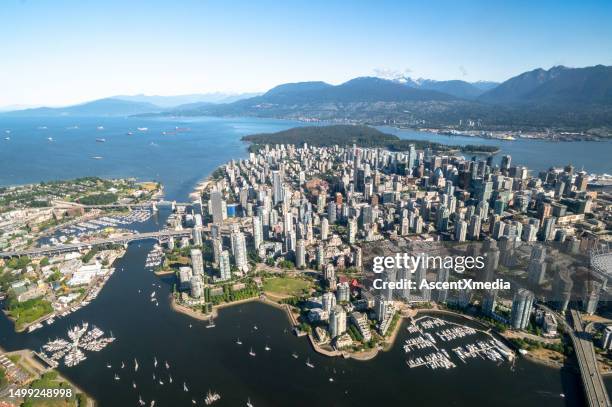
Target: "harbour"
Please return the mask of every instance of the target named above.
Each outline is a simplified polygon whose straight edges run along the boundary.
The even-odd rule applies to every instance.
[[[86,301],[53,316],[51,324],[41,322],[31,333],[16,333],[4,314],[0,318],[0,345],[10,349],[40,349],[52,339],[65,337],[68,330],[86,321],[116,335],[117,340],[105,349],[84,353],[77,364],[58,363],[58,369],[95,398],[101,406],[130,405],[183,405],[204,404],[209,391],[222,397],[214,405],[316,405],[322,398],[332,400],[339,406],[381,404],[485,404],[494,393],[501,406],[581,405],[583,398],[578,377],[572,372],[552,369],[518,358],[513,365],[504,360],[489,360],[486,354],[491,344],[468,329],[456,329],[451,323],[468,328],[466,321],[455,321],[453,316],[435,317],[446,324],[421,322],[422,337],[408,356],[403,345],[419,332],[410,332],[408,320],[402,323],[395,346],[367,362],[321,356],[313,351],[307,340],[291,335],[285,312],[258,301],[251,301],[231,307],[219,308],[214,329],[208,329],[209,319],[199,320],[174,311],[169,299],[175,280],[173,275],[157,277],[150,270],[161,260],[152,241],[130,244],[125,255],[115,261],[104,285],[93,291]],[[225,160],[246,156],[244,145],[238,141],[241,134],[290,127],[295,123],[276,121],[213,119],[190,123],[192,130],[172,138],[174,145],[166,145],[163,154],[148,143],[165,143],[156,133],[164,122],[147,121],[146,152],[131,154],[127,163],[123,150],[136,148],[125,135],[126,121],[132,123],[134,119],[113,119],[119,122],[104,122],[105,143],[89,143],[85,148],[107,149],[104,161],[90,161],[90,152],[70,151],[62,134],[54,135],[55,143],[44,143],[45,149],[63,145],[62,150],[49,150],[44,153],[76,163],[74,167],[52,164],[50,174],[41,170],[43,164],[33,157],[33,172],[23,171],[16,162],[5,161],[8,170],[2,172],[0,183],[9,184],[68,177],[91,173],[104,176],[128,175],[148,179],[155,178],[165,183],[167,199],[184,199],[199,179]],[[143,232],[162,229],[168,210],[160,209],[161,213],[120,226]],[[406,361],[419,357],[432,368],[411,368]],[[131,360],[141,361],[138,368],[119,367]],[[152,362],[154,357],[172,366],[167,373],[162,362],[156,367]],[[476,385],[485,390],[477,394],[464,391]],[[441,350],[429,346],[418,348],[428,340]],[[33,145],[34,136],[19,141]],[[193,165],[198,165],[202,174],[193,174]],[[92,133],[83,132],[79,137],[91,139]],[[204,132],[200,127],[202,122],[212,127]],[[428,358],[418,354],[420,350],[428,352]],[[415,391],[397,392],[397,387]],[[445,392],[435,391],[443,383]],[[113,132],[121,133],[121,140]]]

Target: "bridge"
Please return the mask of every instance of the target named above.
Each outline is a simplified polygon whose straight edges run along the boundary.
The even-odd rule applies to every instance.
[[[144,209],[153,208],[154,210],[159,206],[171,206],[173,209],[177,206],[184,206],[193,205],[193,203],[188,203],[182,202],[161,200],[159,201],[152,201],[140,203],[118,203],[94,205],[86,205],[78,203],[59,200],[52,201],[52,207],[62,209],[72,209],[76,208],[89,209],[117,209],[121,208],[136,209]]]
[[[599,370],[593,345],[589,335],[584,331],[581,318],[579,314],[575,309],[570,309],[571,317],[574,330],[569,330],[569,334],[574,346],[578,362],[583,385],[588,403],[590,407],[606,407],[610,406],[610,400]]]
[[[152,232],[130,234],[108,239],[98,239],[87,242],[72,243],[41,248],[36,248],[20,251],[0,252],[0,258],[8,258],[25,256],[32,257],[37,257],[49,255],[54,255],[68,252],[79,251],[83,249],[90,249],[96,246],[115,244],[126,245],[131,242],[143,240],[154,239],[163,242],[175,237],[191,237],[194,231],[190,228],[179,230],[164,230]]]

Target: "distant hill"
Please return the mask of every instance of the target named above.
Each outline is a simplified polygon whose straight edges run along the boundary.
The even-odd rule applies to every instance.
[[[259,96],[242,100],[229,104],[196,108],[179,107],[168,111],[168,114],[203,115],[240,115],[278,117],[290,117],[294,114],[303,114],[307,115],[311,112],[328,111],[333,115],[358,108],[368,109],[372,106],[380,104],[414,102],[449,101],[457,99],[456,97],[436,91],[412,88],[394,81],[372,77],[359,77],[336,86],[321,82],[309,82],[293,83],[280,85]]]
[[[258,93],[238,93],[236,94],[220,92],[214,92],[216,93],[193,94],[167,96],[153,95],[122,95],[114,96],[111,98],[137,102],[149,103],[164,108],[172,108],[182,105],[200,103],[231,103],[243,99],[261,95]]]
[[[259,103],[285,104],[306,103],[344,103],[367,102],[412,101],[443,100],[453,100],[453,96],[434,91],[417,89],[404,86],[394,81],[373,77],[359,77],[336,86],[331,85],[324,82],[306,82],[280,85],[265,93],[261,96],[240,101],[248,104]]]
[[[150,103],[129,101],[111,98],[107,98],[72,106],[56,108],[43,107],[37,108],[20,110],[4,113],[5,115],[18,116],[113,116],[126,116],[144,113],[157,112],[161,111],[162,109]]]
[[[414,88],[432,90],[451,95],[458,98],[471,100],[476,98],[488,90],[496,86],[498,84],[494,82],[484,82],[470,83],[465,81],[459,80],[436,81],[434,80],[424,79],[412,80],[408,78],[405,82],[406,85]]]
[[[557,66],[547,70],[539,68],[514,77],[504,82],[495,88],[481,95],[478,100],[486,103],[524,105],[528,104],[535,105],[552,105],[562,107],[566,107],[578,105],[612,105],[612,67],[608,66],[598,65],[593,67],[579,68],[569,68],[562,66]]]
[[[500,84],[499,82],[487,81],[478,81],[474,82],[471,82],[471,86],[472,85],[484,92],[491,90],[495,88]]]

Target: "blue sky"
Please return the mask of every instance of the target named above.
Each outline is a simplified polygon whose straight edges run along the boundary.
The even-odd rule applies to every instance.
[[[571,66],[612,65],[612,1],[495,1],[296,1],[118,0],[1,0],[0,8],[0,106],[15,104],[62,105],[118,94],[179,94],[221,91],[228,92],[264,91],[280,83],[313,80],[322,80],[336,84],[358,76],[404,72],[415,78],[482,80],[501,81],[527,70],[561,64]]]

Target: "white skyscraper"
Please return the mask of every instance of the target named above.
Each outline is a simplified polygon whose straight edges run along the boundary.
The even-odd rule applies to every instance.
[[[213,261],[215,266],[218,266],[219,264],[221,252],[223,251],[222,242],[223,241],[219,238],[213,238],[212,240],[213,252]]]
[[[223,250],[220,255],[219,267],[220,271],[220,278],[223,280],[227,280],[231,279],[231,269],[229,252],[227,250]]]
[[[329,319],[329,325],[330,337],[334,338],[346,332],[346,313],[341,306],[335,306],[330,314]]]
[[[193,274],[196,275],[203,275],[204,271],[204,265],[203,261],[202,252],[198,249],[192,249],[190,252],[191,259],[192,263]]]
[[[197,299],[201,298],[203,294],[203,285],[202,276],[200,275],[195,275],[191,277],[190,282],[191,292],[191,296]]]
[[[248,262],[246,244],[245,237],[243,233],[235,230],[231,234],[231,241],[232,249],[234,256],[236,267],[240,270],[245,272],[248,271]]]
[[[348,302],[350,299],[350,287],[347,281],[342,283],[338,284],[336,294],[338,303],[343,302]]]
[[[327,312],[329,314],[334,306],[336,305],[336,298],[332,292],[325,292],[322,296],[322,306],[323,310]]]
[[[350,244],[354,244],[356,240],[357,230],[357,221],[355,218],[351,218],[348,222],[348,240]]]
[[[193,229],[193,237],[194,245],[197,246],[202,246],[203,242],[202,237],[202,227],[200,226],[195,226]]]
[[[253,226],[253,231],[254,245],[256,250],[259,249],[260,245],[262,244],[264,239],[263,234],[263,226],[261,220],[259,216],[255,216],[252,218]]]
[[[455,228],[455,240],[460,242],[464,242],[466,240],[466,236],[468,227],[467,223],[463,220],[461,220],[456,223]]]
[[[279,202],[283,201],[283,184],[282,177],[281,173],[277,170],[276,170],[272,172],[273,193],[274,205],[278,204]]]
[[[301,239],[297,241],[296,252],[296,267],[300,268],[306,266],[305,253],[305,240]]]
[[[323,218],[321,221],[321,240],[327,240],[329,231],[329,223],[327,218]]]
[[[514,329],[524,329],[529,325],[532,307],[534,298],[534,294],[528,290],[521,288],[515,293],[513,300],[511,314],[511,324]]]

